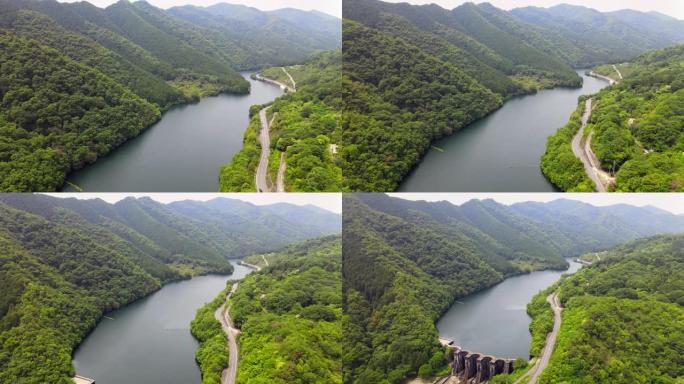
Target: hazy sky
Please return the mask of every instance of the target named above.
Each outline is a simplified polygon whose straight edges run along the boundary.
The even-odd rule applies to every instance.
[[[161,203],[168,203],[176,201],[185,200],[207,201],[217,197],[221,197],[240,200],[252,203],[256,205],[264,205],[282,202],[298,205],[305,205],[310,204],[340,214],[342,209],[341,194],[337,193],[251,193],[49,193],[50,196],[65,198],[72,197],[80,199],[92,199],[99,198],[110,203],[114,203],[125,198],[130,196],[139,197],[147,196]]]
[[[582,201],[597,206],[602,206],[618,204],[628,204],[636,206],[642,206],[651,205],[678,214],[684,214],[684,194],[666,193],[594,193],[590,194],[580,193],[566,193],[562,194],[552,193],[400,193],[392,193],[391,196],[409,200],[441,201],[446,200],[454,204],[459,205],[472,199],[492,199],[500,203],[508,205],[519,202],[532,201],[546,202],[562,198]]]
[[[548,7],[562,3],[586,6],[595,9],[602,11],[611,11],[623,9],[631,9],[643,11],[657,11],[684,20],[684,0],[489,0],[488,2],[499,8],[506,9],[528,6],[533,6]],[[452,9],[461,4],[467,2],[462,0],[383,0],[391,2],[406,2],[414,4],[427,4],[434,3],[448,9]],[[476,3],[485,2],[482,0],[470,0]]]
[[[191,4],[199,6],[207,6],[222,2],[234,4],[242,4],[264,10],[270,10],[291,7],[306,10],[317,10],[334,16],[341,17],[341,0],[224,0],[147,0],[147,2],[161,8],[167,9],[171,7]],[[85,0],[99,7],[105,7],[118,1],[119,0]],[[58,0],[62,2],[74,2],[82,0]]]

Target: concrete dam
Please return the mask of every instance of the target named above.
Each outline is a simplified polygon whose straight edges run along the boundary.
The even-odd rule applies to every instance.
[[[486,382],[496,375],[503,374],[508,374],[513,372],[513,367],[514,359],[497,358],[493,356],[465,350],[460,347],[453,341],[444,344],[453,350],[453,358],[451,375],[438,380],[436,384],[442,384],[448,381],[452,377],[458,378],[460,383],[477,384]]]

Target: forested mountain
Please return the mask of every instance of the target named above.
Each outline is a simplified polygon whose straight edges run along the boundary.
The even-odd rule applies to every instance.
[[[616,85],[606,88],[593,97],[594,106],[587,129],[593,133],[591,146],[603,168],[616,176],[616,182],[613,188],[618,191],[644,191],[660,192],[684,190],[684,127],[684,45],[648,52],[629,62],[616,66],[625,80],[620,79],[613,66],[604,66],[594,69],[599,73],[620,80]],[[546,153],[542,161],[542,168],[549,179],[564,190],[578,189],[575,181],[584,172],[582,168],[570,166],[562,159],[573,160],[561,155],[562,151],[567,154],[571,144],[571,135],[562,130],[550,138]],[[575,133],[579,127],[577,114],[571,124]]]
[[[296,85],[296,91],[287,93],[271,103],[266,115],[271,123],[270,130],[271,154],[268,166],[269,179],[275,184],[282,154],[284,156],[286,168],[284,176],[285,190],[291,192],[332,192],[344,190],[341,162],[337,150],[333,151],[341,140],[340,118],[342,105],[342,92],[340,75],[342,55],[339,49],[317,55],[314,59],[303,64],[286,67],[287,72],[293,79]],[[256,191],[255,174],[260,158],[261,145],[258,138],[261,127],[261,122],[257,111],[267,106],[253,106],[253,116],[244,138],[243,147],[233,158],[231,163],[222,168],[220,176],[220,191]],[[271,67],[260,72],[261,76],[293,86],[283,67]]]
[[[259,21],[231,19],[232,8],[224,4],[211,9],[195,8],[195,12],[219,19],[210,24],[187,16],[178,9],[165,11],[142,1],[132,3],[122,0],[103,9],[86,2],[62,3],[52,0],[0,0],[0,62],[1,66],[0,97],[0,191],[50,191],[60,189],[67,174],[97,160],[159,119],[161,113],[176,104],[193,101],[203,96],[226,92],[247,93],[250,85],[237,71],[304,61],[318,51],[340,47],[341,21],[325,14],[285,9],[271,12],[251,11],[263,14],[266,19]],[[312,20],[308,23],[299,22],[306,17]]]
[[[225,210],[217,209],[212,221],[205,216],[196,219],[169,205],[164,205],[147,198],[136,199],[128,198],[111,205],[101,200],[78,200],[26,194],[0,194],[0,317],[0,382],[68,383],[73,375],[71,353],[104,312],[117,308],[149,294],[166,282],[199,273],[215,272],[226,273],[233,271],[229,259],[279,248],[298,240],[340,232],[340,216],[309,207],[302,207],[303,214],[288,206],[261,207],[219,198],[205,203],[210,208],[223,203]]]
[[[454,300],[493,285],[508,276],[533,269],[552,268],[564,269],[567,265],[563,257],[578,256],[584,252],[603,250],[624,241],[659,233],[684,232],[684,218],[650,207],[614,206],[597,208],[577,201],[559,200],[548,203],[529,202],[506,206],[491,200],[473,200],[458,206],[445,202],[408,201],[379,194],[354,194],[343,197],[343,273],[346,319],[343,326],[349,339],[343,360],[345,365],[345,383],[397,383],[412,375],[435,376],[445,368],[444,352],[437,342],[435,322]]]
[[[559,297],[564,308],[559,336],[549,364],[540,378],[540,383],[581,382],[626,384],[631,383],[680,383],[684,374],[684,361],[682,357],[684,349],[684,237],[679,236],[660,236],[632,242],[601,253],[601,260],[564,279],[560,284]]]
[[[270,11],[262,11],[242,5],[220,3],[207,7],[199,7],[190,5],[170,8],[168,11],[171,15],[201,27],[208,28],[216,32],[207,38],[217,41],[217,47],[225,52],[225,59],[239,69],[248,69],[287,64],[298,64],[309,59],[312,52],[328,50],[341,47],[341,27],[339,19],[316,11],[305,11],[289,8]]]
[[[684,21],[653,12],[649,13],[630,10],[603,13],[590,8],[565,4],[548,8],[530,7],[512,9],[511,14],[523,21],[553,32],[549,37],[558,42],[558,54],[565,58],[567,62],[576,67],[584,68],[603,63],[612,63],[628,60],[651,49],[662,48],[684,42]]]
[[[671,18],[663,19],[667,33],[658,33],[653,20],[665,16],[635,12],[602,13],[583,7],[561,6],[546,9],[529,7],[506,12],[487,3],[465,3],[449,11],[436,5],[413,5],[406,3],[388,3],[377,0],[350,0],[343,2],[343,49],[344,53],[343,82],[346,92],[343,119],[345,176],[352,191],[392,191],[428,149],[430,142],[452,133],[498,108],[506,98],[555,86],[580,86],[581,79],[572,68],[626,60],[653,48],[658,48],[684,41],[684,22]],[[648,27],[638,28],[642,20]]]
[[[253,263],[261,263],[263,269],[244,278],[229,302],[231,318],[240,329],[239,348],[240,353],[237,375],[237,383],[261,381],[284,384],[317,382],[324,383],[341,383],[342,364],[341,359],[342,350],[341,243],[339,236],[331,236],[298,243],[266,255],[255,255],[248,260]],[[223,369],[227,367],[228,357],[224,352],[226,340],[219,323],[214,317],[214,310],[225,303],[225,291],[215,300],[199,310],[192,324],[192,332],[201,342],[197,355],[203,374],[203,383],[218,383]],[[263,258],[268,259],[268,267],[263,262]]]
[[[501,105],[501,97],[488,90],[469,77],[457,67],[425,53],[401,39],[392,36],[350,20],[344,20],[342,85],[344,102],[342,118],[343,136],[342,150],[344,175],[350,189],[364,191],[393,191],[403,177],[429,147],[430,142],[446,135],[484,116]]]

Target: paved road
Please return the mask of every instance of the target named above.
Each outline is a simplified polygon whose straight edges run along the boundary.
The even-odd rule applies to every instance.
[[[284,183],[285,170],[286,170],[285,152],[281,152],[280,161],[277,177],[277,192],[285,192]]]
[[[623,77],[621,73],[616,66],[617,65],[612,65],[613,68],[617,73],[621,81],[622,79],[623,81]]]
[[[533,369],[534,370],[528,384],[536,384],[539,377],[546,367],[547,367],[556,343],[557,335],[561,325],[561,317],[562,307],[561,307],[556,293],[553,293],[547,297],[547,299],[554,313],[554,323],[553,330],[547,336],[546,342],[538,362]]]
[[[229,344],[229,363],[228,367],[222,371],[220,384],[234,384],[236,380],[236,376],[238,364],[238,348],[236,338],[240,331],[234,327],[228,311],[225,307],[225,303],[215,311],[215,317],[221,324],[222,330],[227,336]],[[238,283],[234,283],[230,291],[226,297],[226,303],[238,287]]]
[[[297,91],[296,90],[296,83],[293,78],[290,74],[285,68],[286,67],[281,67],[283,71],[289,78],[292,85],[291,90],[293,92]]]
[[[593,132],[590,132],[583,146],[582,139],[586,126],[591,115],[592,103],[592,98],[586,100],[584,113],[581,118],[581,127],[573,138],[571,145],[574,155],[581,160],[584,166],[586,174],[591,178],[595,185],[598,192],[606,192],[608,184],[614,183],[614,177],[601,169],[600,164],[596,156],[591,149],[591,141]]]
[[[612,85],[616,83],[616,81],[610,77],[599,74],[593,71],[591,71],[590,70],[589,75],[595,77],[608,81],[610,85]]]
[[[266,179],[270,149],[270,132],[269,121],[268,123],[266,112],[270,107],[266,107],[259,111],[259,116],[261,123],[260,139],[261,147],[261,152],[260,161],[255,175],[256,179],[257,192],[271,192]]]
[[[601,168],[600,162],[595,154],[591,148],[591,141],[593,136],[593,132],[590,132],[585,142],[584,149],[590,162],[592,168],[597,175],[598,178],[602,181],[602,185],[604,185],[604,192],[607,185],[615,184],[615,178]]]

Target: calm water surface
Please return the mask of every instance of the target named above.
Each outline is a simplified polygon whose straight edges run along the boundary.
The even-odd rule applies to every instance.
[[[431,149],[399,187],[399,191],[450,192],[552,192],[557,190],[540,172],[540,159],[545,150],[547,138],[567,123],[569,116],[577,108],[578,96],[595,93],[609,84],[605,81],[584,75],[585,70],[577,70],[578,74],[584,79],[583,87],[577,89],[561,88],[541,91],[534,95],[518,97],[507,101],[503,107],[485,118],[474,123],[453,135],[434,143],[442,152]]]
[[[497,285],[464,298],[455,303],[438,322],[437,326],[440,337],[455,340],[457,344],[466,350],[491,355],[502,358],[528,358],[531,338],[529,331],[530,318],[526,312],[526,306],[533,296],[553,283],[564,273],[573,273],[579,269],[581,265],[568,259],[570,266],[567,271],[540,271],[513,277],[507,279]]]
[[[201,99],[198,103],[176,107],[164,114],[161,120],[105,157],[90,165],[69,175],[68,181],[77,185],[86,192],[104,191],[109,192],[123,191],[148,192],[218,192],[218,180],[220,167],[229,162],[242,147],[243,135],[249,121],[249,107],[254,104],[263,104],[283,94],[279,87],[251,79],[246,71],[243,75],[251,84],[251,92],[247,95],[237,95],[225,94]],[[67,183],[63,191],[75,191]]]
[[[76,351],[73,360],[77,374],[95,379],[98,384],[144,383],[149,384],[201,384],[201,376],[194,357],[198,344],[190,333],[189,326],[199,307],[213,299],[225,286],[227,279],[240,279],[247,275],[251,270],[232,261],[235,270],[232,275],[208,275],[168,284],[153,294],[121,309],[107,314]]]

